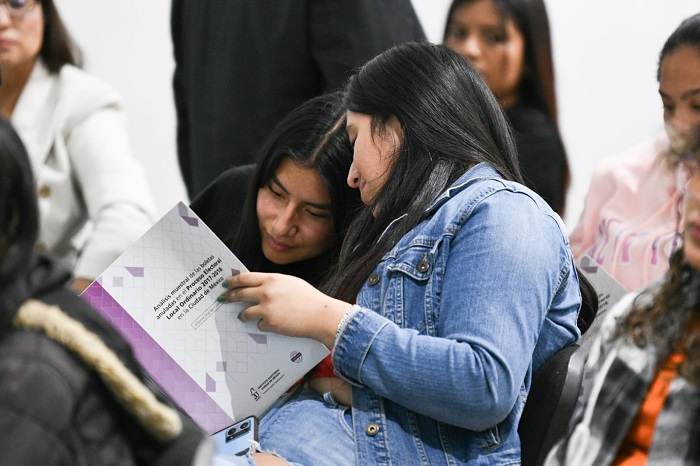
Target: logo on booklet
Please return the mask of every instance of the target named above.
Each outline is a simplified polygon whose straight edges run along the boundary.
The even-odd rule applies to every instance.
[[[295,363],[300,363],[303,361],[303,357],[301,353],[297,351],[292,351],[290,354],[290,360]]]

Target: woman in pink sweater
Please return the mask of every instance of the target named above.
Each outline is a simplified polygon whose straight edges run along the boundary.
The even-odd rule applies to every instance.
[[[700,15],[695,15],[684,22],[667,40],[660,54],[658,73],[659,91],[663,104],[666,132],[652,140],[639,145],[600,163],[593,176],[585,202],[585,207],[578,224],[570,236],[571,247],[576,259],[588,254],[628,290],[635,290],[664,275],[669,268],[669,257],[679,245],[681,218],[680,206],[687,178],[687,166],[674,148],[688,138],[694,128],[700,125]]]

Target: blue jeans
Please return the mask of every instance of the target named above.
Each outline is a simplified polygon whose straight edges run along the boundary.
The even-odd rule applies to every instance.
[[[261,419],[260,430],[260,443],[263,451],[276,453],[294,465],[323,466],[356,465],[355,444],[352,429],[352,420],[351,409],[337,404],[329,397],[325,398],[311,389],[304,388],[299,394],[276,405]]]
[[[356,464],[356,451],[352,428],[352,418],[351,409],[337,404],[329,397],[325,398],[311,389],[304,388],[298,395],[281,400],[266,413],[260,421],[259,438],[262,451],[276,454],[288,461],[293,466],[339,466]],[[256,464],[249,457],[232,459],[228,462],[220,462],[222,466],[227,464],[244,466]]]

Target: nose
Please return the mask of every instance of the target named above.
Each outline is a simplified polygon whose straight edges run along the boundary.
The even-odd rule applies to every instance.
[[[6,3],[0,2],[0,28],[5,28],[9,26],[12,22],[12,18],[9,12],[9,8]]]
[[[471,61],[475,61],[477,59],[481,56],[481,45],[479,39],[473,35],[468,36],[461,42],[457,51],[464,57]]]
[[[680,136],[688,136],[696,127],[700,126],[700,118],[695,111],[689,108],[682,107],[677,109],[674,113],[669,123]]]
[[[359,188],[359,173],[355,166],[355,163],[353,162],[350,167],[347,179],[347,183],[351,188],[355,188],[355,189]]]
[[[293,205],[288,205],[285,209],[281,210],[275,217],[272,223],[272,232],[275,236],[290,237],[294,235],[298,231],[296,219],[296,214]]]

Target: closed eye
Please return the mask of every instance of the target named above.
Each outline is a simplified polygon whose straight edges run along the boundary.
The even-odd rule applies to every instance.
[[[277,190],[272,184],[268,184],[267,187],[268,190],[276,197],[281,199],[282,197],[283,199],[283,194],[281,190]]]
[[[313,217],[317,218],[322,219],[328,218],[329,214],[330,213],[324,212],[317,212],[309,210],[307,210],[307,213]]]

